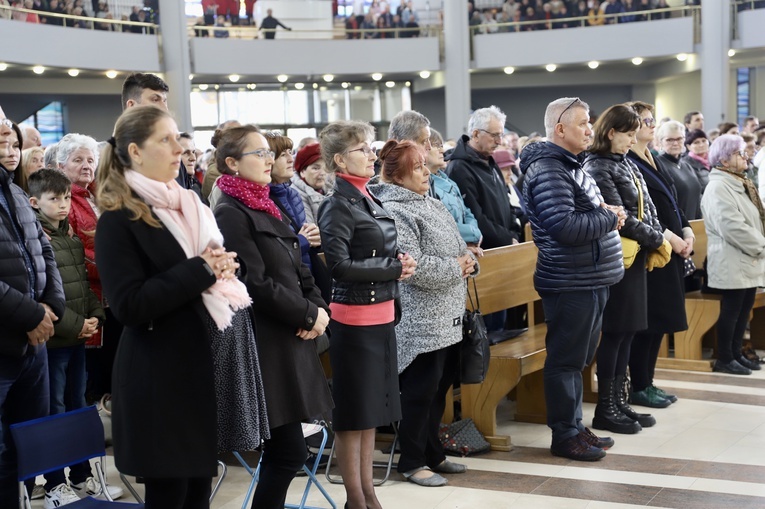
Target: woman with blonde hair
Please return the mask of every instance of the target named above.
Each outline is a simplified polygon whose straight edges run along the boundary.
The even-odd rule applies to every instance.
[[[22,150],[21,159],[21,163],[18,169],[14,174],[14,182],[28,193],[27,182],[29,175],[39,170],[44,168],[44,149],[37,146]]]

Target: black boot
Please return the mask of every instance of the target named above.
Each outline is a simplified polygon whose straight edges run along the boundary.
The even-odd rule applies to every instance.
[[[593,418],[592,427],[598,429],[605,429],[615,433],[626,434],[634,434],[638,432],[642,429],[640,424],[620,411],[616,403],[616,393],[621,391],[621,385],[616,391],[615,379],[604,379],[598,378],[598,401]]]
[[[656,420],[651,414],[639,413],[630,407],[627,402],[630,389],[630,381],[625,374],[621,375],[617,375],[615,379],[616,400],[616,404],[621,412],[631,419],[636,421],[643,427],[650,427],[656,425]]]

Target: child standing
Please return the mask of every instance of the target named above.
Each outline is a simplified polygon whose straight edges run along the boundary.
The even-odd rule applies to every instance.
[[[85,341],[101,327],[105,318],[104,311],[95,294],[91,291],[86,273],[84,248],[79,238],[70,231],[68,216],[71,205],[71,182],[61,171],[44,169],[30,175],[28,182],[31,206],[36,210],[37,217],[51,244],[62,280],[66,301],[65,312],[55,327],[55,334],[47,344],[48,351],[50,383],[50,415],[86,407],[85,395],[86,381],[85,356]],[[101,492],[100,482],[93,475],[89,461],[70,466],[69,486],[63,470],[46,474],[46,491],[43,508],[48,509],[62,506]],[[122,488],[106,485],[113,499],[122,496]]]

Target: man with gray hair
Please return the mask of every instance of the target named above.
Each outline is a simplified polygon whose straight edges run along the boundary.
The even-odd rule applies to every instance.
[[[614,445],[613,439],[597,437],[582,424],[582,405],[583,385],[581,371],[593,360],[601,330],[603,311],[609,296],[609,287],[621,280],[624,272],[620,239],[617,231],[627,217],[622,208],[605,205],[596,183],[583,169],[578,156],[589,146],[592,132],[589,122],[589,106],[578,98],[562,98],[548,104],[544,120],[548,140],[530,144],[521,152],[521,169],[526,175],[524,195],[535,244],[539,251],[534,279],[535,288],[541,297],[547,325],[546,343],[547,355],[543,373],[548,426],[552,429],[551,454],[581,461],[595,461],[605,456],[605,450]]]
[[[431,150],[430,135],[430,123],[429,119],[419,112],[411,110],[406,110],[398,113],[392,120],[389,128],[388,135],[389,140],[403,141],[408,140],[416,143],[421,146],[427,151]]]
[[[22,149],[26,149],[34,147],[42,147],[41,134],[34,126],[26,125],[21,126],[23,135],[23,144]]]
[[[495,106],[475,110],[469,121],[467,135],[462,135],[449,158],[447,174],[459,187],[466,205],[474,214],[478,222],[478,226],[483,235],[483,248],[493,248],[517,243],[521,237],[520,225],[511,208],[508,196],[508,190],[500,169],[492,157],[492,153],[500,143],[504,134],[505,114]]]

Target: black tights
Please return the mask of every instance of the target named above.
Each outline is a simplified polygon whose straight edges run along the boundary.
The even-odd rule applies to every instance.
[[[597,351],[597,374],[599,379],[608,380],[615,378],[616,375],[621,375],[626,373],[630,355],[630,348],[634,332],[629,332],[609,333],[603,332],[601,338]]]
[[[271,438],[264,443],[258,483],[252,499],[252,509],[284,509],[287,491],[297,472],[301,470],[307,458],[307,450],[300,422],[294,422],[270,429]]]
[[[633,391],[640,391],[644,390],[653,383],[655,368],[663,336],[663,333],[658,333],[643,331],[637,333],[632,341],[629,362],[631,382]]]
[[[201,477],[199,478],[148,478],[144,479],[145,491],[146,509],[209,509],[209,500],[211,492],[212,477]]]
[[[738,360],[741,356],[743,337],[748,319],[754,303],[756,288],[749,288],[745,289],[721,290],[722,295],[719,318],[717,324],[717,338],[718,360],[724,364],[728,363],[732,360]]]

